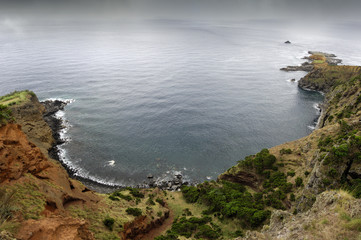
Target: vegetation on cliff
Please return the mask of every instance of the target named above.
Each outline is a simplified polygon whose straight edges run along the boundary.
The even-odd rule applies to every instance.
[[[31,97],[35,96],[34,92],[27,90],[23,90],[25,91],[15,91],[9,94],[0,97],[0,127],[6,124],[15,120],[15,118],[13,117],[11,109],[8,107],[20,104],[26,102],[28,102]]]

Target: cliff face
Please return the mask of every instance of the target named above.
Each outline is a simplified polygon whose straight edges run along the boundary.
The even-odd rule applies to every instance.
[[[54,139],[52,135],[52,131],[48,125],[43,119],[43,115],[46,108],[40,103],[35,95],[29,95],[28,100],[22,103],[9,106],[12,112],[13,117],[16,119],[16,123],[20,124],[22,130],[27,136],[30,142],[34,143],[47,157],[48,151],[52,146],[54,142]]]
[[[137,235],[143,235],[163,222],[169,215],[169,209],[160,205],[153,209],[146,204],[146,200],[130,200],[116,199],[117,201],[110,200],[108,195],[104,195],[93,192],[76,180],[71,179],[60,163],[49,158],[48,153],[54,142],[52,132],[43,118],[44,108],[34,95],[28,95],[27,100],[20,103],[10,105],[16,123],[8,123],[0,128],[0,189],[1,211],[6,210],[8,214],[0,213],[0,230],[5,230],[12,233],[18,239],[108,239],[120,239],[121,234],[126,239],[140,239]],[[140,220],[126,213],[126,208],[136,206],[146,215]],[[103,222],[108,218],[114,220],[116,225],[113,232]],[[154,197],[161,197],[161,191],[147,193]],[[10,203],[7,203],[4,196],[11,196]],[[133,220],[137,223],[132,225]],[[10,209],[10,213],[5,209]]]
[[[27,173],[31,173],[35,176],[40,177],[41,172],[50,167],[48,162],[41,151],[35,145],[30,143],[27,139],[26,135],[21,131],[21,126],[16,124],[8,124],[0,129],[0,164],[0,183],[6,182],[10,182],[14,180],[17,180],[22,177]]]

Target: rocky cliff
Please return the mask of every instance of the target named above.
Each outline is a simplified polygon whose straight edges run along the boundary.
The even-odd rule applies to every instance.
[[[138,198],[129,197],[130,190],[124,190],[122,196],[129,196],[125,200],[114,196],[111,201],[108,195],[95,193],[78,181],[70,178],[60,163],[48,157],[48,150],[52,148],[54,142],[53,133],[48,125],[44,120],[44,114],[49,113],[32,92],[16,92],[0,99],[0,104],[6,104],[11,111],[14,118],[0,128],[0,197],[1,201],[0,208],[0,229],[4,231],[0,237],[6,239],[102,239],[118,239],[121,235],[123,239],[137,239],[162,223],[169,215],[168,207],[159,204],[150,206],[146,203],[146,197],[159,198],[163,197],[161,192],[157,191],[144,192],[138,191]],[[131,215],[126,212],[129,206],[139,209],[141,218]]]

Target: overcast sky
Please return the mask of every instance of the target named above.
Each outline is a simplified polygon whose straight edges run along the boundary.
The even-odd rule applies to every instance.
[[[282,18],[303,20],[312,19],[316,21],[340,20],[347,19],[360,20],[361,4],[361,0],[60,0],[56,1],[46,0],[0,0],[0,18],[9,17],[30,18],[65,19],[88,19],[86,18],[109,20],[128,18],[182,18],[186,19],[190,18],[209,19],[247,19],[270,18]]]

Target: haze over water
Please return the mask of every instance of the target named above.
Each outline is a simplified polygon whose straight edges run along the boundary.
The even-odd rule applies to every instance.
[[[148,173],[161,178],[172,176],[178,170],[190,181],[213,179],[244,157],[270,147],[305,136],[310,133],[318,114],[315,104],[322,102],[322,94],[300,90],[290,79],[298,79],[307,73],[301,72],[286,73],[279,71],[281,67],[300,64],[309,49],[334,53],[346,64],[361,64],[361,47],[358,42],[360,25],[354,22],[329,24],[324,32],[307,32],[291,28],[278,21],[180,21],[163,19],[121,22],[110,24],[30,24],[23,28],[8,23],[0,29],[0,94],[23,89],[33,90],[42,101],[49,98],[74,99],[66,108],[65,117],[70,125],[66,136],[71,140],[62,147],[66,164],[77,170],[77,175],[107,184],[133,185],[143,183]],[[292,44],[283,44],[288,39]]]

